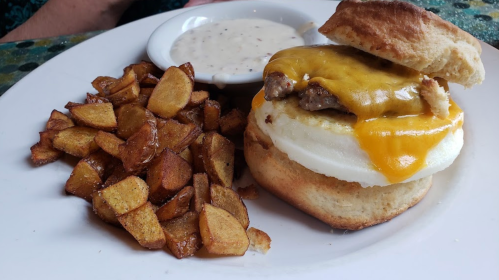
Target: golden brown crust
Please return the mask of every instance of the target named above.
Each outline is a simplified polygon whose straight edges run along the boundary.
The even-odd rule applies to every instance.
[[[433,77],[438,77],[470,87],[483,81],[485,73],[480,57],[481,47],[477,39],[451,23],[442,19],[436,15],[410,3],[395,1],[373,1],[363,2],[356,0],[348,0],[340,2],[335,13],[318,31],[330,39],[341,44],[346,44],[402,65],[415,69]]]
[[[431,176],[412,182],[392,185],[384,187],[373,187],[363,188],[357,183],[350,183],[316,173],[291,160],[274,146],[270,138],[258,128],[253,112],[251,112],[248,119],[248,124],[244,136],[244,149],[246,161],[255,180],[264,188],[299,209],[319,219],[335,228],[354,230],[360,229],[387,221],[400,214],[417,203],[425,196],[431,185]]]

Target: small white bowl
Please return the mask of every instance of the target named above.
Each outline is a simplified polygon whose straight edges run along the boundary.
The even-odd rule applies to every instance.
[[[235,1],[222,3],[204,5],[178,15],[168,20],[158,27],[152,34],[148,41],[147,50],[148,55],[152,62],[164,70],[171,66],[179,66],[173,60],[170,55],[170,51],[177,38],[185,32],[189,30],[205,24],[225,20],[248,18],[253,18],[264,19],[284,24],[297,29],[315,20],[306,14],[279,4],[257,1]],[[232,75],[227,79],[226,84],[231,85],[253,83],[262,81],[262,71],[242,74]],[[302,34],[306,45],[325,44],[327,39],[317,31],[317,25],[313,25],[315,26]],[[213,85],[212,78],[215,73],[203,73],[195,70],[196,65],[193,65],[195,72],[195,81]]]

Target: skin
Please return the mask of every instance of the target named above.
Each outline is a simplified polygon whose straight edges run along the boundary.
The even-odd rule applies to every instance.
[[[49,0],[46,4],[41,7],[35,14],[24,23],[0,39],[0,43],[30,39],[52,37],[71,34],[75,34],[92,31],[109,29],[114,28],[123,13],[135,0],[83,0],[79,1],[63,0]],[[184,7],[189,7],[211,3],[229,1],[231,0],[190,0]]]

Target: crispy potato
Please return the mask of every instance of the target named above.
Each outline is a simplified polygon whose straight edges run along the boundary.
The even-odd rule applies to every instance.
[[[200,234],[204,245],[209,253],[220,255],[244,255],[249,246],[249,240],[245,230],[238,221],[228,212],[220,208],[205,203],[199,217]]]
[[[193,162],[193,158],[191,150],[190,151],[189,147],[188,147],[178,154],[178,155],[188,162],[190,166],[191,165],[192,167]]]
[[[243,112],[237,109],[233,109],[228,113],[220,118],[220,131],[222,135],[229,135],[227,136],[239,135],[243,133],[247,124],[247,119]]]
[[[156,212],[159,221],[165,221],[182,216],[184,214],[189,211],[190,202],[192,197],[194,193],[194,188],[191,186],[187,186],[181,190],[170,200],[158,209]]]
[[[73,126],[60,131],[55,135],[53,142],[53,146],[57,149],[65,152],[71,155],[82,158],[99,149],[99,146],[95,143],[94,138],[98,131],[97,129],[86,127],[81,127]]]
[[[204,118],[203,114],[203,110],[199,107],[195,107],[195,108],[184,109],[179,112],[176,117],[177,120],[182,123],[185,124],[193,123],[197,126],[202,129],[203,127],[203,118]]]
[[[193,91],[190,98],[189,103],[188,101],[187,107],[196,107],[202,105],[209,97],[209,92],[207,91],[202,90],[200,91]]]
[[[149,99],[147,107],[150,111],[159,116],[165,118],[172,118],[181,110],[185,107],[190,99],[193,87],[193,83],[187,74],[177,67],[169,67],[166,71],[154,89]]]
[[[152,88],[141,88],[139,95],[143,95],[147,96],[147,100],[148,100],[152,93],[154,89]]]
[[[63,156],[64,152],[56,149],[53,146],[53,139],[55,135],[59,131],[55,130],[47,130],[40,133],[40,141],[34,145],[30,148],[31,152],[31,159],[34,165],[38,166],[56,161],[58,159]]]
[[[160,249],[165,245],[166,241],[162,228],[155,214],[152,206],[149,201],[138,208],[118,217],[118,219],[121,224],[139,243],[142,246],[149,249]]]
[[[115,157],[120,159],[119,149],[119,145],[123,144],[126,142],[125,141],[119,138],[114,134],[102,131],[98,131],[94,139],[97,145],[103,150],[109,154]]]
[[[129,176],[123,180],[99,191],[100,195],[114,212],[118,216],[125,214],[141,206],[147,202],[149,191],[147,184],[141,178],[134,176]]]
[[[153,63],[146,61],[141,61],[140,63],[136,64],[132,64],[126,67],[123,71],[126,73],[131,70],[133,69],[139,81],[149,74],[153,75],[155,77],[160,77],[162,76],[164,71],[163,71],[155,65]]]
[[[154,88],[157,84],[159,81],[159,79],[153,75],[149,73],[148,73],[141,79],[139,79],[139,83],[141,88]]]
[[[247,234],[250,241],[249,250],[256,251],[261,253],[266,254],[270,248],[271,242],[271,240],[267,233],[264,232],[258,229],[252,227],[247,230]]]
[[[217,101],[213,100],[206,100],[204,106],[203,123],[203,127],[204,131],[218,130],[219,126],[221,111],[221,107],[219,103]]]
[[[85,99],[86,104],[101,103],[108,103],[110,102],[107,98],[92,94],[88,93],[87,94],[86,101]]]
[[[91,104],[83,104],[78,106],[74,106],[69,109],[71,114],[78,124],[82,126],[86,126],[95,128],[100,130],[109,131],[113,131],[118,127],[115,114],[113,110],[113,105],[110,103],[93,103]]]
[[[224,187],[213,183],[210,187],[211,204],[227,211],[231,214],[240,222],[244,229],[247,229],[249,225],[249,219],[246,206],[242,200],[236,192],[229,188]]]
[[[194,84],[195,73],[193,67],[190,62],[188,62],[179,66],[178,68],[183,71],[183,72],[187,74],[187,75],[190,79],[193,84]]]
[[[159,204],[173,196],[188,183],[192,176],[192,170],[189,163],[169,149],[165,149],[159,156],[155,158],[149,167],[147,174],[146,181],[150,188],[149,200],[155,204]]]
[[[73,121],[69,117],[62,113],[56,110],[53,110],[46,124],[46,130],[39,133],[40,137],[40,141],[34,145],[30,148],[31,152],[31,158],[34,165],[38,166],[52,162],[56,161],[58,159],[63,156],[64,152],[54,148],[53,145],[53,140],[58,131],[74,126]]]
[[[132,103],[137,104],[143,107],[147,107],[147,104],[151,94],[154,89],[155,88],[141,88],[137,100]]]
[[[202,246],[202,242],[199,227],[199,217],[197,213],[193,212],[187,212],[182,216],[175,219],[164,222],[160,222],[166,238],[166,245],[173,255],[179,259],[194,255]]]
[[[112,103],[114,107],[118,107],[124,104],[131,103],[137,100],[139,95],[140,89],[139,83],[136,79],[135,81],[128,85],[124,88],[106,97]]]
[[[206,173],[198,173],[193,175],[193,184],[194,192],[191,205],[191,210],[196,211],[194,212],[200,213],[202,209],[204,203],[210,203],[211,200],[210,195],[210,189],[208,177]]]
[[[146,122],[137,132],[127,139],[127,141],[119,146],[119,154],[126,172],[135,172],[140,171],[148,165],[155,155],[158,142],[156,125],[152,122]]]
[[[74,126],[74,123],[69,117],[62,113],[56,110],[53,110],[48,121],[47,122],[46,126],[46,130],[61,130]]]
[[[233,180],[234,166],[234,161],[235,145],[230,141],[216,132],[211,132],[206,134],[203,142],[202,153],[203,160],[205,169],[211,182],[230,188]]]
[[[121,78],[116,80],[115,82],[110,84],[105,87],[103,91],[108,93],[105,97],[111,96],[112,95],[128,87],[132,84],[138,84],[137,76],[133,69],[124,72],[124,74]]]
[[[107,178],[102,187],[102,188],[106,188],[119,182],[130,176],[134,175],[130,173],[125,170],[122,164],[115,166],[111,173]]]
[[[102,76],[100,76],[98,77],[92,81],[92,86],[98,91],[99,95],[99,96],[104,97],[110,94],[108,88],[113,86],[119,80],[112,77]]]
[[[117,111],[117,115],[118,127],[116,132],[117,136],[124,139],[128,138],[138,131],[147,121],[152,122],[156,124],[156,119],[150,111],[143,107],[136,104],[127,104],[120,107]]]
[[[113,225],[121,227],[121,225],[118,220],[113,210],[112,209],[105,201],[100,195],[100,191],[95,191],[92,195],[92,204],[94,213],[99,217],[105,222]]]
[[[201,173],[205,172],[205,170],[203,158],[203,142],[205,137],[205,133],[201,133],[196,139],[189,147],[192,153],[193,159],[193,169],[195,173]]]
[[[68,102],[65,107],[71,114],[71,118],[54,109],[46,125],[46,131],[40,133],[40,141],[31,148],[33,163],[38,165],[56,160],[65,153],[81,158],[65,185],[67,192],[91,201],[94,212],[105,222],[126,228],[142,246],[152,249],[158,249],[166,245],[176,258],[191,256],[202,247],[205,239],[208,251],[214,254],[233,255],[243,255],[250,243],[245,230],[250,219],[244,220],[245,206],[241,199],[230,187],[235,173],[229,170],[235,166],[234,144],[216,132],[221,129],[226,135],[238,134],[242,127],[241,112],[234,111],[221,118],[222,107],[220,102],[210,100],[207,85],[197,85],[194,93],[194,68],[188,63],[162,71],[150,62],[143,62],[125,67],[123,77],[117,78],[98,76],[92,83],[98,94],[87,93],[85,103]],[[211,205],[210,182],[217,184],[213,189],[214,203],[229,210],[242,220],[241,224],[227,211]],[[188,186],[193,176],[193,169],[200,173],[194,175],[193,186]],[[226,98],[224,104],[229,104]]]
[[[105,152],[106,151],[99,150],[82,159],[92,166],[98,173],[100,178],[104,180],[105,179],[111,174],[112,170],[110,170],[110,166],[111,168],[114,164],[112,156]]]
[[[56,119],[50,120],[47,122],[47,126],[46,130],[48,131],[49,130],[59,131],[74,126],[74,124],[72,120],[68,118],[68,120]]]
[[[178,154],[181,158],[182,158],[189,163],[190,166],[192,166],[192,162],[193,162],[191,149],[188,148],[190,147],[188,147]]]
[[[65,191],[74,195],[82,198],[88,201],[92,200],[92,193],[98,189],[102,183],[102,181],[98,171],[90,164],[82,158],[78,163],[73,170],[70,176],[65,185]]]
[[[237,192],[239,196],[243,199],[253,200],[259,198],[259,193],[257,187],[253,184],[250,185],[245,187],[243,187],[237,188]]]
[[[157,153],[159,153],[166,148],[170,149],[176,153],[180,152],[190,145],[202,133],[201,129],[194,124],[182,124],[172,119],[162,120],[158,122],[158,139],[159,145]]]
[[[71,108],[77,106],[83,105],[83,103],[72,102],[70,101],[63,107],[69,110]]]

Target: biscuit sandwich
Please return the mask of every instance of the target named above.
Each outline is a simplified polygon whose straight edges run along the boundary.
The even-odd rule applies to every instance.
[[[459,154],[463,144],[463,131],[464,113],[450,97],[448,81],[470,87],[483,81],[485,73],[480,57],[481,49],[479,42],[471,35],[430,12],[406,2],[346,0],[340,3],[332,16],[318,31],[339,45],[304,46],[283,50],[273,56],[264,70],[264,88],[254,97],[244,137],[245,157],[252,175],[260,185],[278,197],[335,228],[357,230],[390,220],[416,204],[426,195],[432,184],[432,175],[450,166]]]

